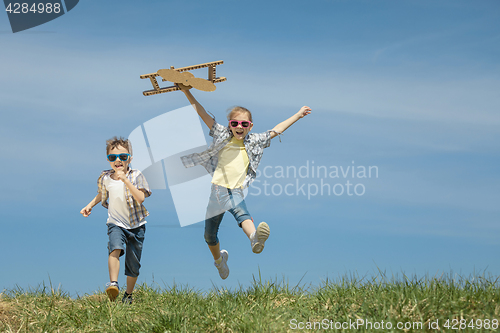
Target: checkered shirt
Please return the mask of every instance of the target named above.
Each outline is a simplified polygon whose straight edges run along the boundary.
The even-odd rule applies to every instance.
[[[201,165],[212,175],[213,175],[218,163],[218,154],[223,147],[230,141],[233,136],[233,134],[229,127],[225,127],[214,120],[214,123],[208,134],[214,138],[208,149],[200,153],[195,153],[181,157],[182,162],[186,168]],[[256,171],[262,157],[264,148],[270,147],[271,139],[270,130],[263,133],[249,133],[244,139],[244,144],[249,160],[249,164],[248,171],[242,186],[244,188],[248,187],[252,181],[256,178]]]
[[[130,223],[131,227],[134,228],[138,226],[145,218],[149,213],[143,205],[138,203],[133,197],[129,189],[125,185],[125,194],[129,209]],[[144,175],[138,170],[134,169],[130,169],[126,176],[133,185],[140,190],[145,190],[145,197],[149,197],[152,193]],[[109,194],[104,184],[104,176],[111,176],[114,172],[114,170],[104,170],[98,178],[98,192],[101,193],[101,205],[108,209],[108,198]]]

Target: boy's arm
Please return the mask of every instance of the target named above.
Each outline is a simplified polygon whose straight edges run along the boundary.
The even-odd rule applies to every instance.
[[[191,104],[198,114],[209,128],[210,129],[211,129],[214,123],[214,119],[209,115],[203,107],[195,98],[191,93],[190,91],[190,87],[185,86],[181,84],[177,84],[180,88],[183,93],[184,93]]]
[[[134,199],[141,205],[144,201],[146,196],[144,192],[133,185],[127,177],[123,170],[117,170],[116,172],[116,176],[124,183],[131,193]]]
[[[95,197],[87,206],[83,208],[80,212],[84,217],[88,217],[91,214],[92,208],[100,202],[101,202],[101,193],[99,192]]]
[[[303,106],[298,112],[291,117],[275,126],[271,131],[271,139],[282,133],[293,124],[298,120],[311,113],[311,109],[307,106]]]

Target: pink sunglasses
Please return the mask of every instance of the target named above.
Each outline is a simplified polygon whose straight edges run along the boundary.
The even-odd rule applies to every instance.
[[[244,128],[248,128],[252,122],[248,121],[242,121],[234,120],[230,120],[229,123],[230,127],[236,127],[241,124],[242,127]]]

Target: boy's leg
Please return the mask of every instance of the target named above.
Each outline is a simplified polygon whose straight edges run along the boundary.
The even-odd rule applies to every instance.
[[[142,253],[143,244],[145,236],[146,226],[147,225],[143,225],[137,228],[128,230],[125,231],[127,236],[127,242],[125,260],[125,274],[127,277],[127,286],[126,290],[127,294],[132,294],[137,280],[139,275],[139,270],[141,266],[140,261]]]
[[[118,249],[112,251],[109,255],[108,260],[108,265],[110,282],[117,281],[118,281],[118,279],[120,264],[119,258],[122,250]]]
[[[122,298],[122,303],[127,304],[132,304],[134,300],[132,296],[137,279],[137,277],[133,277],[127,276],[127,287]]]
[[[124,245],[126,241],[126,237],[122,229],[118,226],[114,224],[108,224],[108,235],[109,239],[108,246],[108,266],[109,272],[110,282],[118,281],[119,270],[120,266],[119,257],[124,254]]]
[[[110,281],[107,285],[106,293],[111,301],[114,301],[119,293],[118,278],[120,266],[119,258],[123,253],[123,245],[125,241],[125,237],[122,229],[114,224],[108,224],[108,234],[109,238],[108,247],[108,266]]]
[[[108,257],[108,266],[109,272],[110,282],[106,284],[106,293],[111,301],[115,300],[119,293],[118,277],[120,264],[119,259],[121,250],[117,249],[111,252]]]
[[[127,286],[126,290],[127,294],[131,295],[133,291],[138,277],[133,277],[127,276]]]

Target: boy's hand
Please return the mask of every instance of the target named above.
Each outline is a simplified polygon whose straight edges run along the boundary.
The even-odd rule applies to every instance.
[[[299,111],[297,114],[299,115],[299,118],[302,118],[307,115],[311,113],[311,108],[307,106],[303,106]]]
[[[88,217],[91,214],[92,208],[91,206],[87,206],[83,208],[80,212],[84,217]]]
[[[126,175],[124,171],[122,169],[118,169],[116,172],[116,176],[119,180],[124,181],[126,179]]]

